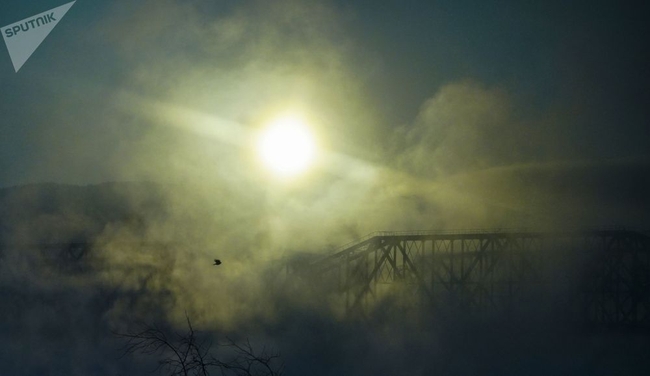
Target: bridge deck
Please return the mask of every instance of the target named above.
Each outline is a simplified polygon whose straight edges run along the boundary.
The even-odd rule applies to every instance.
[[[640,231],[609,230],[561,232],[500,231],[373,233],[353,243],[346,245],[332,254],[301,266],[297,273],[305,272],[324,287],[328,294],[340,295],[347,312],[368,314],[379,301],[397,293],[411,295],[411,301],[444,309],[458,309],[480,312],[506,312],[544,308],[539,305],[564,305],[568,316],[577,317],[590,323],[650,326],[650,236]]]

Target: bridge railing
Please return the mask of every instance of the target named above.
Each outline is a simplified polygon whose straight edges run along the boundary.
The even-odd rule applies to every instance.
[[[442,230],[386,231],[375,231],[340,246],[331,251],[331,253],[315,260],[312,264],[318,264],[334,260],[346,254],[346,251],[375,237],[402,236],[417,236],[440,235],[480,234],[518,233],[522,233],[531,232],[527,229],[521,228],[499,228],[495,229],[464,229]]]
[[[541,233],[536,231],[523,227],[507,227],[503,228],[498,228],[452,229],[442,230],[438,229],[430,230],[387,231],[375,231],[337,247],[332,250],[330,256],[338,253],[374,237],[395,236],[407,236],[412,235],[416,236],[439,235],[454,235],[477,234],[523,233]],[[577,234],[587,232],[591,232],[595,233],[600,232],[617,231],[633,231],[641,233],[645,235],[650,235],[650,230],[640,230],[635,228],[624,226],[604,226],[600,227],[592,228],[586,230],[577,228],[574,229],[562,230],[561,233],[573,233]],[[553,231],[544,233],[554,234]]]
[[[336,254],[374,237],[397,236],[404,236],[413,235],[417,236],[426,235],[448,235],[471,234],[488,234],[505,233],[530,232],[530,230],[525,228],[500,228],[496,229],[463,229],[441,230],[432,230],[388,231],[375,231],[333,249],[331,254]]]
[[[632,231],[646,236],[650,236],[650,232],[646,231],[642,231],[628,227],[618,226],[605,226],[587,230],[578,228],[552,232],[544,232],[534,231],[528,228],[493,228],[487,229],[483,228],[469,229],[427,230],[391,231],[377,231],[369,233],[362,237],[344,244],[334,249],[327,255],[315,259],[311,264],[313,265],[331,262],[348,254],[354,247],[364,243],[373,238],[379,237],[402,236],[435,236],[458,235],[479,235],[502,234],[538,234],[544,236],[568,236],[583,235],[586,233],[591,233],[596,234],[606,232]]]

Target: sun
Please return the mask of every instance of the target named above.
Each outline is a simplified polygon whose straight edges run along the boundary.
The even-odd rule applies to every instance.
[[[267,168],[278,175],[287,177],[294,176],[307,170],[312,163],[315,155],[316,149],[314,138],[306,124],[300,117],[292,115],[287,115],[278,118],[271,122],[261,134],[258,141],[257,150],[261,160]]]

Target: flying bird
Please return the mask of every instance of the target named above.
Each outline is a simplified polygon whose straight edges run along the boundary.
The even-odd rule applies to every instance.
[[[217,259],[214,259],[214,264],[212,265],[217,265],[217,266],[221,264],[221,260]]]

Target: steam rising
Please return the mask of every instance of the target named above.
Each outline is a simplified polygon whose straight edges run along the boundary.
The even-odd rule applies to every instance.
[[[28,352],[38,355],[28,373],[44,372],[37,364],[57,364],[71,375],[92,372],[115,347],[105,333],[137,321],[163,321],[182,326],[186,312],[198,328],[217,335],[231,333],[267,336],[281,345],[296,375],[315,364],[314,375],[340,374],[342,368],[352,374],[428,374],[436,370],[479,373],[445,347],[462,348],[465,343],[456,335],[469,336],[469,327],[424,328],[397,320],[398,311],[386,310],[388,324],[369,332],[334,315],[324,298],[304,289],[278,290],[279,266],[284,261],[305,254],[325,254],[372,231],[526,227],[536,229],[597,227],[610,225],[649,226],[650,165],[646,159],[592,160],[569,159],[543,133],[544,123],[553,117],[532,118],[515,110],[520,104],[505,88],[468,80],[446,83],[428,97],[406,125],[385,124],[379,110],[371,106],[359,64],[374,67],[375,61],[353,62],[354,50],[364,48],[347,36],[349,14],[318,1],[246,1],[212,17],[210,2],[159,0],[116,5],[92,32],[127,71],[101,108],[79,110],[79,120],[91,122],[105,138],[101,146],[80,148],[75,137],[41,153],[77,168],[60,172],[70,181],[78,181],[89,168],[78,161],[100,149],[106,154],[96,180],[147,181],[151,183],[122,183],[81,186],[55,185],[3,188],[0,193],[2,239],[8,246],[0,264],[3,297],[17,302],[3,316],[2,333],[11,340],[10,354],[24,354],[31,343],[40,346]],[[266,178],[256,160],[253,136],[273,114],[290,107],[306,112],[323,143],[324,162],[297,182],[285,183]],[[82,273],[62,273],[33,249],[26,250],[17,244],[77,242],[93,241]],[[523,334],[492,349],[496,359],[524,342]],[[58,118],[48,133],[67,131],[68,123]],[[561,340],[544,337],[543,348],[550,349]],[[124,372],[118,365],[104,370],[106,376]],[[53,353],[50,348],[63,346],[73,355]],[[405,316],[422,323],[419,312],[405,312]],[[0,361],[17,370],[18,362],[10,363],[6,354]],[[224,261],[219,269],[210,265],[215,257]],[[70,366],[76,358],[92,359]],[[69,145],[75,153],[62,153]]]

